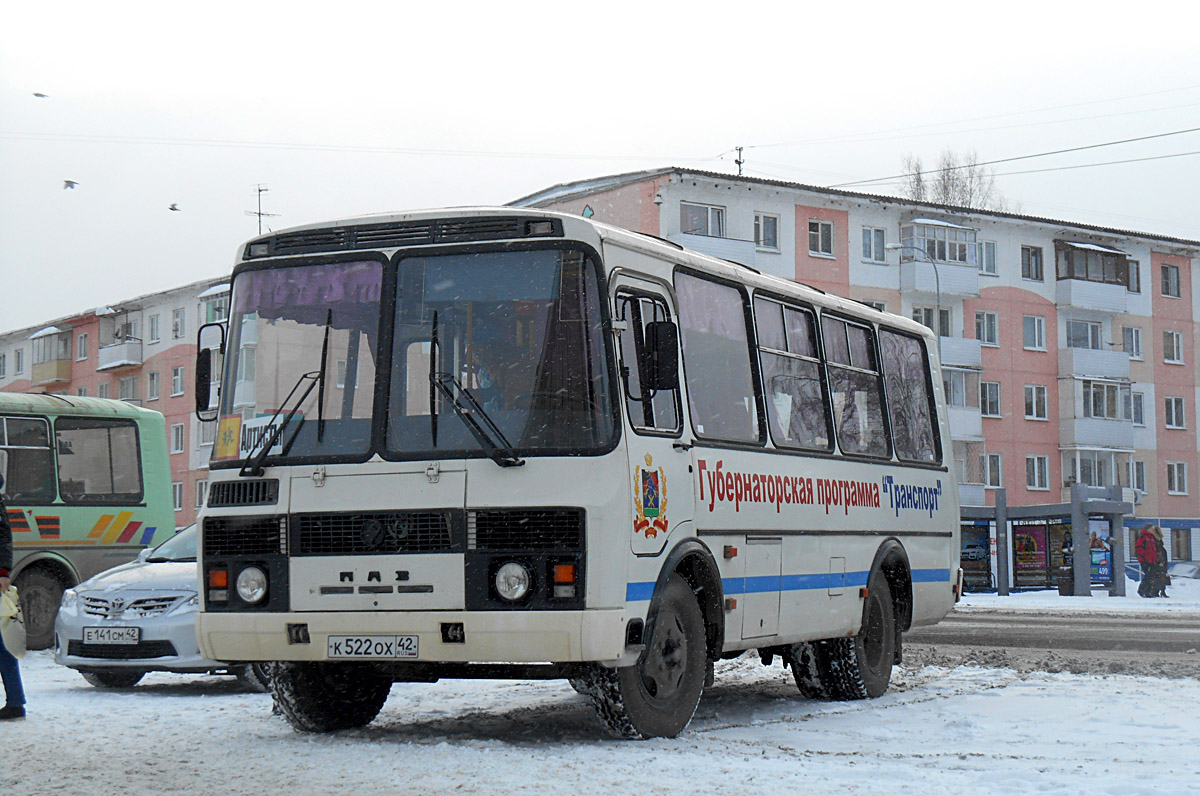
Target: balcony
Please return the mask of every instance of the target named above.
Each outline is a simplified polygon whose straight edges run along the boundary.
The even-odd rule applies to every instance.
[[[983,441],[981,414],[981,410],[977,407],[948,406],[948,415],[950,430],[952,440],[961,441]]]
[[[960,506],[982,506],[987,505],[986,496],[986,487],[982,484],[962,483],[958,483],[957,487]]]
[[[1058,279],[1056,287],[1056,302],[1060,307],[1067,306],[1075,308],[1100,311],[1110,313],[1126,313],[1127,290],[1124,285],[1076,279]]]
[[[668,240],[690,250],[714,257],[740,263],[751,267],[755,267],[756,249],[754,241],[683,233],[675,233],[667,236]]]
[[[33,386],[38,386],[70,381],[71,377],[71,361],[67,359],[59,359],[40,363],[36,363],[32,366],[31,381]]]
[[[1059,425],[1060,446],[1064,448],[1098,448],[1122,450],[1133,450],[1134,428],[1132,421],[1094,418],[1069,418],[1061,421]]]
[[[944,366],[962,367],[976,369],[982,368],[981,349],[981,344],[979,340],[959,337],[941,337],[939,342],[942,362]]]
[[[97,370],[102,371],[124,367],[142,365],[142,342],[138,340],[126,340],[101,347],[98,352],[98,361]]]
[[[937,276],[935,277],[934,267],[927,262],[914,260],[901,263],[901,291],[923,293],[931,295],[937,295],[940,280],[940,294],[944,297],[979,297],[979,272],[975,266],[966,266],[941,263],[937,265]]]
[[[1058,364],[1060,376],[1090,377],[1117,380],[1129,380],[1130,374],[1129,355],[1122,351],[1075,348],[1059,349],[1059,359]]]

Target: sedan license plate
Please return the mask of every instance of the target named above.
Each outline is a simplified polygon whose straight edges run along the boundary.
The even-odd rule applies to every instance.
[[[84,627],[83,632],[83,643],[88,644],[137,645],[140,641],[140,627]]]
[[[333,659],[414,659],[418,657],[418,635],[406,635],[388,636],[329,636],[327,644],[327,657]]]

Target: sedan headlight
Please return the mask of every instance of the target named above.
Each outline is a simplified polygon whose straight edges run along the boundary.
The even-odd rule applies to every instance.
[[[77,606],[79,597],[78,592],[73,588],[63,591],[60,607],[64,609],[73,609]]]
[[[495,588],[500,597],[510,602],[515,602],[520,600],[528,594],[532,585],[532,580],[529,570],[522,564],[510,561],[504,564],[497,569],[495,576]]]
[[[237,577],[235,587],[238,595],[246,603],[258,603],[265,597],[267,589],[267,576],[259,567],[250,566],[242,570]]]
[[[193,593],[187,598],[177,603],[170,609],[169,613],[173,614],[193,612],[197,610],[199,603],[199,598],[198,593]]]

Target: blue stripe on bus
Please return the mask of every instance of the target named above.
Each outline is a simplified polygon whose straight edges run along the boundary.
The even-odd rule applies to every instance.
[[[722,579],[724,594],[729,595],[826,589],[859,587],[866,586],[870,573],[866,571],[844,573],[826,573]],[[950,569],[918,569],[911,572],[911,582],[918,583],[948,582],[950,578]],[[627,583],[626,602],[647,601],[651,599],[656,582]]]
[[[911,574],[911,579],[913,583],[949,582],[951,577],[949,569],[923,569],[919,570],[913,570]]]

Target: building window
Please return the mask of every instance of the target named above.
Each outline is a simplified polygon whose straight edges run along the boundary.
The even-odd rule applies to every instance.
[[[1097,350],[1102,349],[1102,324],[1098,322],[1075,320],[1067,319],[1066,324],[1067,347]]]
[[[81,361],[87,359],[88,355],[88,333],[80,333],[76,339],[76,359]]]
[[[1130,488],[1146,493],[1145,461],[1130,461],[1127,466],[1128,483]]]
[[[872,301],[864,301],[863,303],[872,308],[878,311],[883,312],[887,312],[887,306],[886,302],[880,301]]]
[[[975,312],[976,337],[983,345],[994,346],[998,346],[998,315],[994,312],[985,312],[979,311]]]
[[[156,314],[149,317],[149,343],[155,343],[160,341],[160,316]]]
[[[1188,493],[1187,486],[1186,463],[1182,462],[1167,462],[1167,492],[1171,495],[1185,495]]]
[[[833,239],[833,223],[829,221],[810,219],[809,224],[809,254],[828,256],[834,256]]]
[[[996,248],[996,243],[993,241],[983,241],[978,245],[980,246],[979,267],[980,273],[993,276],[998,275],[997,267]]]
[[[203,421],[199,422],[199,440],[198,444],[201,446],[211,446],[215,441],[218,422],[214,421]]]
[[[186,316],[184,308],[178,308],[173,310],[172,315],[172,339],[181,339],[185,337],[186,333]]]
[[[1128,260],[1129,274],[1127,288],[1128,292],[1135,293],[1141,293],[1140,272],[1140,266],[1138,261],[1134,260]]]
[[[172,396],[178,396],[184,394],[184,366],[172,367]]]
[[[1161,266],[1162,288],[1162,296],[1181,298],[1180,273],[1180,268],[1176,265],[1164,264]]]
[[[7,354],[0,354],[0,378],[5,378],[7,370]]]
[[[1192,550],[1190,529],[1186,528],[1176,528],[1171,530],[1171,557],[1173,560],[1192,561]]]
[[[943,369],[943,382],[947,402],[949,406],[979,408],[979,372],[954,369]]]
[[[1130,392],[1128,385],[1115,383],[1084,380],[1082,384],[1083,396],[1083,417],[1088,418],[1116,420],[1129,420]]]
[[[1131,359],[1141,360],[1143,356],[1142,352],[1141,327],[1122,327],[1123,351],[1130,356]]]
[[[1047,387],[1043,385],[1025,385],[1025,415],[1026,419],[1044,420],[1048,419],[1047,410]]]
[[[1043,258],[1043,252],[1041,247],[1025,246],[1021,246],[1022,278],[1037,281],[1044,281]]]
[[[118,379],[118,399],[127,401],[138,399],[138,378],[136,374],[131,376],[123,377]]]
[[[862,227],[862,257],[866,262],[886,263],[886,233],[884,229],[878,228]]]
[[[925,252],[928,257],[934,261],[968,265],[976,264],[978,257],[977,232],[973,229],[950,224],[912,224],[901,228],[901,243],[906,246],[911,246]],[[913,260],[911,253],[902,253],[902,261]]]
[[[1182,337],[1180,332],[1167,330],[1163,334],[1164,358],[1164,363],[1179,364],[1183,364]]]
[[[754,220],[754,239],[758,248],[779,251],[779,216],[762,213],[755,213]]]
[[[207,479],[197,479],[195,483],[195,506],[197,510],[202,509],[205,503],[207,491]]]
[[[912,312],[912,318],[942,337],[950,337],[952,328],[951,321],[951,312],[949,308],[942,308],[914,306]],[[936,314],[939,320],[938,325],[935,329],[934,320]]]
[[[225,294],[204,301],[205,323],[221,322],[227,320],[228,316],[229,300],[229,294]]]
[[[1048,465],[1048,455],[1026,455],[1026,467],[1027,489],[1032,490],[1049,490]]]
[[[98,385],[98,397],[102,399],[108,399],[110,396],[110,388],[109,383],[105,382]]]
[[[147,375],[147,400],[157,400],[160,396],[160,376],[158,372],[149,372]]]
[[[1134,424],[1138,426],[1145,426],[1144,406],[1145,402],[1145,397],[1144,392],[1132,392],[1130,398],[1131,405],[1128,414]]]
[[[1169,396],[1165,398],[1165,424],[1166,428],[1175,429],[1182,429],[1186,428],[1184,411],[1184,397],[1177,397]]]
[[[1042,316],[1031,316],[1027,315],[1023,317],[1024,327],[1024,349],[1046,351],[1045,334],[1045,318]]]
[[[185,429],[184,424],[173,424],[171,427],[171,454],[183,453],[185,449]]]
[[[1128,261],[1124,253],[1091,244],[1079,244],[1056,240],[1057,268],[1057,279],[1074,279],[1122,286],[1127,287],[1129,281],[1128,272]]]
[[[983,479],[983,484],[989,488],[998,488],[1002,487],[1002,458],[1001,454],[993,453],[985,453],[980,456],[980,469]]]
[[[173,505],[176,512],[182,511],[183,505],[184,486],[182,482],[173,482],[172,485]]]
[[[682,233],[716,237],[725,237],[725,207],[685,203],[680,203],[681,220],[680,224]]]
[[[981,391],[980,406],[982,415],[988,417],[1001,417],[1000,400],[1000,382],[981,382]]]
[[[23,373],[24,365],[24,353],[23,349],[17,349],[14,353],[14,370],[15,374],[19,374]]]

